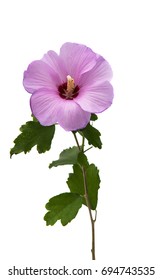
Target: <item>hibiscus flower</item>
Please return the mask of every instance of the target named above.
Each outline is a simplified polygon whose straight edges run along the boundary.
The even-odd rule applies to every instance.
[[[32,94],[31,96],[30,103],[32,113],[43,126],[49,126],[57,123],[67,131],[73,131],[84,128],[90,122],[91,113],[99,113],[107,109],[112,104],[113,96],[113,88],[110,82],[112,75],[112,71],[108,62],[101,56],[92,51],[92,50],[84,45],[73,43],[64,43],[61,48],[59,56],[56,52],[51,50],[46,53],[41,60],[37,60],[32,62],[24,73],[23,85],[28,92]]]

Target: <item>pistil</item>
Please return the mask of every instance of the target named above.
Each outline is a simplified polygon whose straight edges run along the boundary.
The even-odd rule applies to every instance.
[[[72,97],[73,95],[73,94],[75,87],[75,83],[73,78],[69,75],[67,77],[67,87],[66,91],[68,95],[68,97]]]
[[[75,85],[74,79],[69,75],[68,74],[66,83],[64,83],[58,87],[58,90],[61,97],[68,100],[72,100],[74,98],[78,96],[79,92],[79,86],[77,85]]]

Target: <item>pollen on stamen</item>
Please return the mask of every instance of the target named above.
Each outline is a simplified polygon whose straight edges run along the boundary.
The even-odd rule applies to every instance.
[[[75,83],[73,78],[69,75],[67,77],[67,93],[73,93],[73,92],[75,88]]]
[[[78,96],[79,92],[79,87],[77,84],[76,86],[74,80],[69,74],[67,77],[67,82],[66,82],[62,84],[58,87],[58,91],[61,98],[68,100],[72,100]]]

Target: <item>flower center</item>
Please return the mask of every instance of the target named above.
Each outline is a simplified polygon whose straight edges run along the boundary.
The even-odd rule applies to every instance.
[[[68,82],[64,83],[58,87],[59,94],[61,98],[69,100],[71,100],[76,97],[79,93],[79,86],[76,86],[73,78],[69,75],[67,77],[67,81]]]

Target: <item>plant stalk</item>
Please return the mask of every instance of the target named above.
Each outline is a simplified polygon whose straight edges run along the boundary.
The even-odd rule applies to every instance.
[[[84,190],[85,194],[84,195],[86,202],[87,207],[89,212],[89,215],[91,223],[92,240],[92,246],[91,250],[92,256],[92,260],[93,260],[97,259],[95,257],[95,226],[96,216],[94,220],[93,218],[92,211],[91,212],[91,207],[88,194],[88,191],[86,179],[86,171],[84,167],[85,166],[81,166],[83,177],[84,186]],[[73,132],[74,137],[79,150],[79,151],[84,153],[84,146],[85,138],[83,135],[82,142],[82,146],[80,146],[75,132]]]
[[[92,256],[92,260],[95,260],[95,220],[93,219],[90,203],[88,195],[88,193],[86,179],[86,174],[85,169],[82,165],[82,170],[84,183],[85,197],[86,202],[89,213],[91,223],[92,235],[92,250],[91,248]]]

